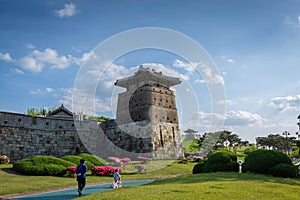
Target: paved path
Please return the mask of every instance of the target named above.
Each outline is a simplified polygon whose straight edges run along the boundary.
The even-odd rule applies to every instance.
[[[41,193],[37,194],[22,196],[11,198],[8,199],[23,200],[66,200],[73,199],[79,197],[78,195],[77,188],[72,188],[70,189],[65,189],[48,192]],[[101,184],[89,186],[86,186],[83,191],[83,196],[94,193],[112,189],[110,186],[111,184],[106,183],[108,184]],[[130,186],[134,186],[146,184],[151,182],[154,180],[136,180],[138,181],[134,181],[122,182],[122,186],[125,187]]]

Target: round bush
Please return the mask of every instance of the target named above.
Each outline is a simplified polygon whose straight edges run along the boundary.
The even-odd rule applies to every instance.
[[[65,174],[66,172],[66,167],[69,166],[75,165],[74,163],[61,159],[51,156],[36,156],[34,157],[28,158],[17,161],[13,166],[13,169],[23,174],[30,175],[46,175],[61,176]]]
[[[193,169],[192,173],[195,174],[199,173],[204,172],[203,169],[204,164],[207,162],[207,159],[202,159],[204,160],[200,160],[193,168]]]
[[[277,165],[271,168],[270,168],[268,173],[273,176],[287,178],[287,177],[292,178],[296,178],[297,176],[297,168],[293,165],[288,164],[284,163],[281,163]]]
[[[292,165],[292,163],[288,156],[281,152],[280,151],[272,150],[258,149],[260,150],[255,150],[251,152],[245,157],[245,161],[242,168],[243,172],[247,172],[247,171],[255,173],[264,174],[268,174],[270,168],[271,168],[281,163],[286,163],[284,164]]]
[[[204,165],[203,168],[203,172],[208,172],[227,171],[238,171],[239,165],[238,167],[237,158],[232,151],[225,150],[221,150],[215,152],[209,156],[207,161]]]
[[[81,162],[79,161],[83,158],[82,157],[73,155],[69,155],[61,157],[61,159],[72,162],[73,163],[75,163],[74,167],[75,166],[76,166]],[[90,169],[95,166],[94,164],[88,161],[87,160],[86,164],[88,168],[89,169]]]
[[[97,156],[85,153],[81,153],[83,154],[79,154],[78,156],[85,159],[87,163],[92,163],[94,167],[95,166],[103,166],[108,165],[108,162],[101,158]]]

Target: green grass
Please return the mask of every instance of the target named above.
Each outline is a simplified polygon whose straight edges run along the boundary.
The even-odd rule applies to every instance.
[[[197,140],[185,140],[184,142],[183,140],[183,145],[185,153],[191,153],[198,152],[200,148],[198,143]]]
[[[69,186],[76,186],[77,184],[75,178],[66,177],[44,176],[31,176],[16,174],[12,169],[12,164],[5,165],[0,165],[0,195],[14,194],[17,193],[36,191]],[[127,180],[147,179],[151,178],[157,179],[168,178],[185,174],[191,174],[192,169],[195,163],[181,164],[176,163],[168,165],[158,160],[157,165],[161,165],[162,168],[156,171],[151,171],[147,173],[141,174],[126,174],[122,175],[122,179]],[[91,176],[89,170],[87,180],[88,184],[92,183],[103,182],[111,182],[113,177],[99,176]],[[155,161],[148,164],[154,166]],[[163,168],[162,166],[167,166]]]
[[[83,200],[94,199],[172,199],[251,199],[299,199],[300,183],[300,179],[290,179],[276,178],[268,176],[251,174],[227,173],[219,173],[211,173],[191,175],[186,175],[179,177],[162,180],[157,180],[152,183],[146,185],[122,188],[93,194],[82,198]]]
[[[153,162],[148,165],[167,166],[155,171],[149,171],[143,174],[122,174],[123,181],[142,179],[157,179],[153,183],[143,186],[127,187],[90,195],[81,198],[86,199],[251,199],[299,199],[300,179],[287,179],[261,175],[251,174],[227,173],[208,173],[192,174],[192,168],[196,163],[189,162],[185,164],[181,164],[176,162],[167,164],[161,161]],[[37,191],[68,186],[72,186],[76,187],[77,183],[75,179],[76,178],[47,176],[26,176],[14,173],[12,170],[12,164],[0,165],[0,195],[13,194],[23,192]],[[87,183],[106,182],[111,182],[113,177],[87,176]]]

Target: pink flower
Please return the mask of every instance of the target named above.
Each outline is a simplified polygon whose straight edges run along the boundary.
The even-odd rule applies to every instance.
[[[123,158],[119,160],[124,163],[128,163],[132,160],[129,158]]]
[[[139,157],[139,160],[145,163],[151,161],[151,158],[143,157]]]
[[[66,171],[72,174],[75,174],[76,172],[76,166],[70,166],[66,168]]]
[[[91,169],[92,170],[92,174],[103,176],[103,175],[110,176],[115,172],[116,167],[110,166],[96,166]],[[118,168],[120,173],[122,172],[122,168]]]

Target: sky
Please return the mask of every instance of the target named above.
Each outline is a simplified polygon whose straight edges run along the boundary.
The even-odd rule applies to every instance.
[[[293,0],[281,1],[277,0],[253,1],[239,0],[184,1],[132,0],[108,1],[84,0],[56,1],[50,0],[29,0],[25,1],[11,0],[0,0],[0,110],[26,114],[28,108],[48,108],[57,107],[63,104],[72,111],[72,96],[75,89],[74,84],[78,78],[80,69],[92,58],[99,44],[117,34],[134,29],[149,27],[157,27],[182,33],[200,45],[213,62],[218,74],[216,81],[224,87],[226,108],[224,125],[221,129],[232,131],[244,139],[254,142],[256,137],[282,133],[287,130],[294,137],[297,130],[297,117],[300,113],[300,1]],[[91,73],[91,80],[98,81],[94,99],[85,99],[85,104],[95,108],[95,112],[89,114],[115,117],[117,94],[123,90],[113,85],[116,80],[133,74],[140,64],[179,78],[184,82],[179,86],[174,86],[180,121],[181,131],[191,128],[203,133],[207,131],[213,115],[211,94],[208,88],[208,82],[204,78],[205,74],[198,73],[193,64],[180,55],[156,49],[142,49],[129,52],[115,59],[103,74]]]

